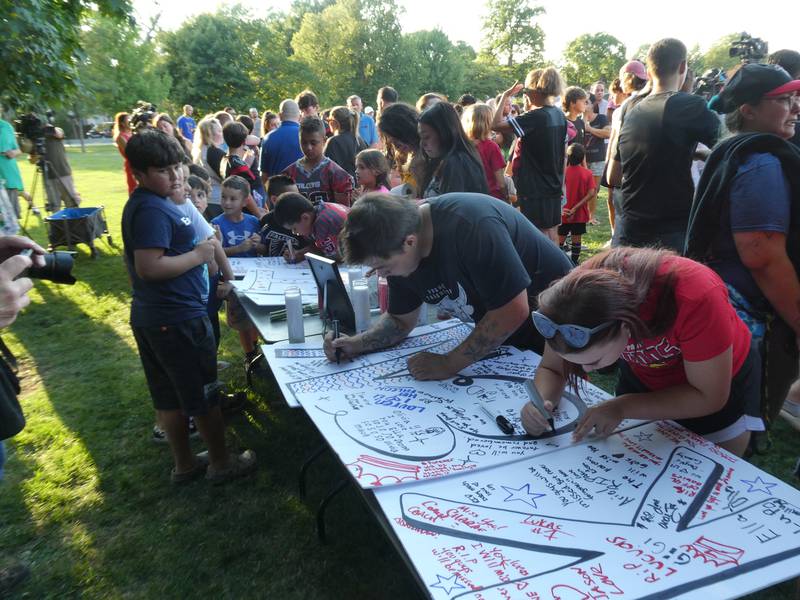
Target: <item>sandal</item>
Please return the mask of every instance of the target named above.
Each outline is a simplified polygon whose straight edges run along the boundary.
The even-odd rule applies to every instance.
[[[205,474],[209,463],[208,455],[206,451],[195,456],[195,465],[191,470],[183,472],[176,472],[175,468],[172,469],[170,477],[172,485],[182,485],[190,482]]]
[[[246,450],[239,455],[231,455],[228,468],[217,471],[212,471],[210,467],[206,472],[205,479],[213,485],[221,485],[240,477],[247,475],[255,471],[256,467],[256,454],[251,450]]]

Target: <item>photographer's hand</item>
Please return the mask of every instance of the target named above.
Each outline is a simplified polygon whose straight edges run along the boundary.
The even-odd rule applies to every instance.
[[[2,236],[0,239],[0,263],[17,254],[24,249],[31,249],[33,252],[33,265],[37,267],[41,267],[45,266],[44,256],[46,252],[43,248],[33,241],[28,238],[20,236]]]
[[[32,266],[33,262],[30,257],[16,254],[0,263],[0,329],[13,323],[20,311],[30,303],[27,293],[33,286],[32,281],[28,278],[15,279],[24,271]]]

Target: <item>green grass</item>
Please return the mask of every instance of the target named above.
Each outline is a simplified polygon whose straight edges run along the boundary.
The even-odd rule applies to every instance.
[[[300,463],[322,442],[301,410],[286,409],[277,390],[264,383],[246,413],[230,422],[230,444],[254,449],[260,458],[257,476],[216,490],[201,482],[176,490],[169,485],[170,452],[150,442],[153,413],[128,323],[129,289],[119,249],[98,240],[99,257],[93,261],[82,246],[73,271],[80,282],[71,287],[38,282],[31,295],[33,303],[3,337],[20,359],[23,390],[20,398],[29,421],[25,430],[7,443],[9,454],[5,481],[0,486],[0,560],[21,559],[32,566],[33,578],[18,590],[18,598],[75,598],[208,597],[297,599],[358,598],[420,598],[410,574],[355,491],[348,489],[328,508],[329,545],[319,544],[314,533],[315,507],[342,472],[333,458],[325,457],[312,466],[308,500],[298,499],[296,479]],[[126,193],[120,157],[113,146],[89,146],[85,154],[70,148],[69,156],[85,207],[104,205],[113,240],[121,244],[119,224]],[[778,429],[776,449],[758,465],[788,482],[792,460],[800,454],[799,443],[782,424]],[[241,352],[231,331],[223,327],[221,358],[234,364],[221,375],[236,389],[244,386]],[[606,220],[588,235],[589,251],[596,251],[609,236]],[[37,241],[47,242],[43,222],[30,215],[27,228]],[[757,598],[790,598],[791,583],[760,593]],[[21,161],[25,185],[31,185],[31,168]]]

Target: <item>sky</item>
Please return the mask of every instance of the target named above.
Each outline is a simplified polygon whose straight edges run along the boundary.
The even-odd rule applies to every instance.
[[[620,0],[616,3],[605,0],[584,3],[577,0],[545,0],[538,2],[546,9],[546,15],[537,20],[545,32],[545,57],[557,62],[568,42],[583,33],[607,32],[625,43],[630,56],[641,45],[665,37],[678,37],[690,48],[698,43],[704,50],[721,37],[730,33],[745,31],[768,42],[770,51],[786,48],[799,49],[794,24],[796,19],[789,0],[762,0],[758,2],[735,0],[718,1],[698,0]],[[406,10],[399,18],[404,33],[439,27],[454,41],[464,40],[478,50],[481,45],[481,21],[487,10],[485,0],[396,0]],[[159,23],[161,28],[171,30],[178,28],[184,20],[196,14],[215,11],[226,3],[219,0],[193,0],[189,3],[166,0],[133,0],[134,9],[140,22],[146,22],[149,16],[158,11],[163,12]],[[271,8],[278,10],[289,4],[290,0],[240,0],[239,4],[255,16]],[[594,5],[606,7],[606,10],[592,10]]]

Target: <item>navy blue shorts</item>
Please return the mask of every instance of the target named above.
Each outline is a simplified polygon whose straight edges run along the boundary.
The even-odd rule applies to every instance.
[[[132,328],[155,410],[182,410],[188,415],[203,415],[218,402],[218,394],[209,392],[210,385],[217,381],[217,354],[215,340],[210,322],[207,315],[173,325]]]

